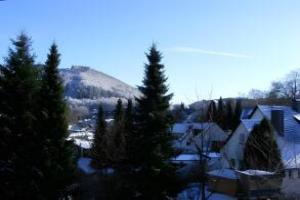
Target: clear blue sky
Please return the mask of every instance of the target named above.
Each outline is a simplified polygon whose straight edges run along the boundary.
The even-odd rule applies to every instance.
[[[300,67],[300,0],[125,0],[7,0],[0,3],[0,56],[4,57],[10,44],[9,39],[15,37],[20,31],[24,31],[31,36],[34,42],[33,47],[39,62],[44,62],[50,44],[54,41],[58,43],[62,58],[61,67],[65,68],[74,65],[87,65],[109,74],[134,86],[140,84],[143,76],[144,64],[146,60],[144,53],[153,42],[157,43],[164,56],[163,62],[166,67],[166,73],[169,78],[170,91],[175,93],[173,102],[183,101],[187,103],[203,98],[237,96],[239,92],[247,93],[250,88],[267,89],[271,81],[280,78],[293,69]]]

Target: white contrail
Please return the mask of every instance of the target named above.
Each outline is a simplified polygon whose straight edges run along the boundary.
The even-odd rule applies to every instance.
[[[175,47],[167,49],[167,51],[183,53],[196,53],[212,55],[219,56],[223,56],[237,58],[252,58],[252,56],[242,54],[234,53],[225,52],[219,51],[215,51],[198,48],[188,47]]]

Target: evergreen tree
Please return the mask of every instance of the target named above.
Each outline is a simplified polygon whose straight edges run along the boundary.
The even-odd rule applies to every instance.
[[[114,121],[112,129],[112,133],[114,138],[114,161],[117,165],[121,163],[124,158],[125,154],[125,145],[124,126],[124,112],[122,102],[121,98],[120,100],[119,98],[114,112]]]
[[[256,125],[251,132],[249,136],[245,145],[244,154],[244,164],[246,169],[254,169],[267,171],[271,171],[282,172],[283,166],[280,153],[274,136],[273,131],[267,119],[263,119],[260,124]]]
[[[240,119],[242,111],[242,101],[241,99],[237,99],[236,101],[234,113],[233,126],[232,128],[234,129],[232,130],[236,129],[240,122]]]
[[[226,101],[226,111],[225,124],[226,122],[225,128],[228,130],[232,130],[233,126],[233,115],[232,102],[233,101],[230,100]]]
[[[213,122],[217,122],[218,116],[217,108],[215,102],[212,100],[209,105],[206,116],[207,120],[208,121]]]
[[[225,118],[224,103],[222,97],[220,97],[218,101],[218,109],[217,113],[218,111],[217,123],[221,128],[225,129],[226,125]]]
[[[135,149],[134,153],[135,168],[139,169],[138,174],[139,183],[137,187],[141,195],[140,199],[164,199],[167,191],[166,187],[171,187],[174,176],[174,168],[168,161],[175,153],[172,144],[173,137],[170,131],[171,125],[171,119],[169,109],[169,102],[173,94],[167,94],[168,90],[166,83],[167,79],[164,74],[164,66],[160,63],[162,58],[161,53],[157,50],[154,44],[150,49],[149,54],[146,54],[149,63],[145,65],[145,76],[143,82],[143,86],[138,87],[142,95],[138,98],[136,98],[137,103],[136,114],[136,128],[134,145]]]
[[[39,103],[38,108],[40,112],[40,116],[38,121],[40,133],[42,138],[41,145],[43,143],[45,164],[45,172],[44,189],[48,199],[58,199],[66,189],[73,181],[75,174],[75,164],[73,154],[72,142],[66,140],[68,136],[66,114],[66,105],[64,99],[64,94],[62,81],[60,77],[58,68],[60,60],[60,55],[57,49],[57,45],[53,44],[50,49],[45,65],[45,69],[42,78],[42,84],[40,92]]]
[[[125,145],[125,151],[127,163],[130,159],[130,155],[129,152],[132,151],[128,148],[130,148],[133,141],[133,137],[134,127],[134,114],[132,101],[130,98],[127,103],[127,105],[124,117],[124,127]]]
[[[110,160],[108,154],[108,150],[107,125],[105,119],[102,105],[99,105],[97,118],[95,134],[93,144],[92,153],[93,161],[93,165],[97,168],[105,167],[109,165],[111,161]]]
[[[184,103],[180,103],[182,104],[174,105],[172,111],[171,111],[173,118],[174,122],[181,122],[186,119],[187,114],[186,113],[186,109]]]
[[[37,71],[34,67],[34,57],[31,53],[31,40],[23,33],[18,36],[16,40],[12,40],[14,48],[10,48],[9,52],[4,64],[1,68],[0,89],[0,96],[1,100],[0,105],[0,163],[1,167],[0,174],[0,195],[2,199],[37,199],[42,198],[39,182],[43,178],[43,174],[39,166],[41,148],[37,145],[40,140],[35,127],[37,123],[36,102],[36,97],[39,86],[37,79]]]

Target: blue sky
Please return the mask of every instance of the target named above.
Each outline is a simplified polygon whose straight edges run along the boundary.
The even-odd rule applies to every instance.
[[[171,92],[175,94],[173,102],[182,102],[190,103],[198,99],[236,96],[240,93],[247,93],[250,88],[268,89],[271,81],[282,77],[291,70],[300,68],[300,1],[295,0],[150,0],[20,0],[7,0],[0,3],[0,56],[4,57],[10,44],[9,39],[15,37],[20,31],[24,31],[33,38],[33,48],[39,63],[44,61],[51,42],[56,41],[62,54],[61,68],[73,65],[87,65],[109,74],[134,86],[141,84],[146,59],[144,54],[152,42],[156,42],[164,57],[163,61],[165,65]]]

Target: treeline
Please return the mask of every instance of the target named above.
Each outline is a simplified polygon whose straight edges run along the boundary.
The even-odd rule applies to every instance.
[[[161,63],[161,54],[153,44],[147,55],[148,62],[145,66],[145,75],[143,81],[143,85],[138,88],[142,94],[141,97],[135,99],[135,107],[130,99],[124,107],[121,100],[118,101],[114,114],[114,121],[110,127],[105,121],[101,104],[98,111],[98,117],[93,146],[92,152],[93,162],[93,166],[101,170],[109,167],[114,169],[114,173],[118,178],[115,187],[118,187],[113,199],[168,199],[177,192],[173,192],[179,185],[176,178],[176,167],[170,161],[171,157],[175,156],[176,152],[173,148],[172,143],[173,137],[170,131],[172,120],[171,113],[169,109],[172,94],[168,94],[168,89],[166,83],[167,79],[164,74],[164,67]]]
[[[217,103],[214,100],[210,101],[210,103],[207,110],[206,117],[205,121],[214,122],[218,124],[223,130],[232,130],[232,131],[237,127],[240,122],[240,118],[242,110],[242,101],[241,99],[237,99],[233,101],[229,99],[224,103],[224,102],[221,96]]]
[[[71,141],[66,141],[67,135],[66,106],[64,100],[62,82],[59,76],[58,67],[60,59],[56,43],[51,45],[47,59],[42,70],[35,64],[35,57],[31,50],[31,39],[23,33],[18,36],[16,40],[12,40],[12,47],[8,49],[8,54],[0,68],[0,179],[0,193],[1,199],[57,199],[62,198],[68,195],[68,191],[75,178],[76,168],[74,162],[73,151]]]
[[[260,90],[256,89],[251,89],[248,94],[247,96],[250,98],[257,99],[286,99],[290,100],[291,99],[295,99],[300,97],[300,69],[298,69],[290,72],[283,78],[281,80],[277,80],[272,82],[269,90],[265,91]]]

